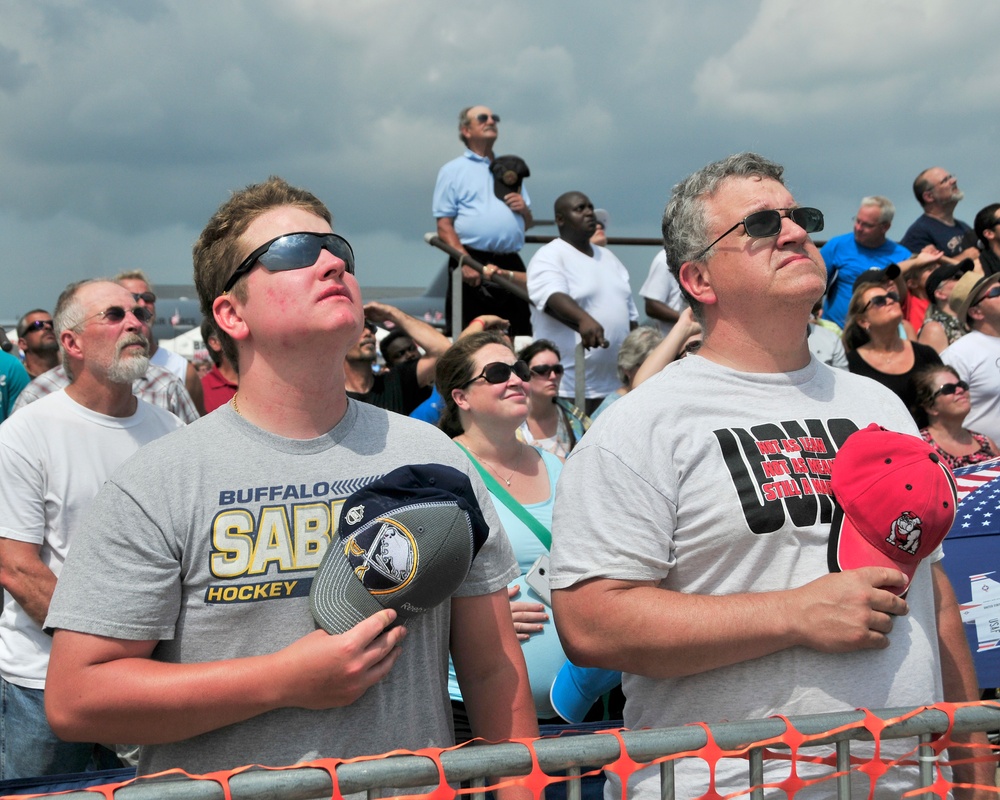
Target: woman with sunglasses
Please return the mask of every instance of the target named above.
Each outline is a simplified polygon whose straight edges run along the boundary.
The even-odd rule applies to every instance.
[[[463,337],[439,359],[435,383],[446,405],[439,426],[465,451],[483,477],[521,568],[521,577],[509,587],[512,595],[523,599],[510,602],[515,626],[527,664],[539,722],[552,722],[557,717],[549,701],[549,687],[566,659],[551,619],[539,595],[525,583],[525,576],[539,557],[548,554],[554,492],[562,463],[556,456],[521,442],[515,433],[528,414],[528,366],[516,357],[506,336],[488,331]],[[448,677],[455,718],[457,742],[470,733],[453,670]]]
[[[590,426],[591,420],[586,414],[568,401],[558,397],[560,381],[564,371],[559,350],[551,340],[537,339],[519,352],[518,357],[528,365],[531,373],[528,385],[529,407],[528,416],[518,430],[518,438],[528,444],[542,448],[564,460],[575,445]]]
[[[963,424],[971,409],[969,386],[952,366],[943,365],[929,367],[918,371],[914,377],[916,392],[916,415],[922,438],[934,448],[948,468],[954,469],[992,459],[1000,455],[997,445],[987,436],[967,429]]]
[[[912,376],[921,368],[941,364],[940,358],[933,348],[902,338],[899,331],[903,315],[896,289],[886,289],[886,284],[862,282],[857,286],[850,301],[843,337],[850,371],[872,378],[896,393],[908,408],[913,409],[916,404],[916,392]]]

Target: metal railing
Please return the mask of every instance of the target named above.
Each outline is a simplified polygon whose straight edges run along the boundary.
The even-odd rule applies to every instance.
[[[539,768],[548,776],[565,770],[566,800],[581,800],[581,773],[613,764],[622,756],[620,743],[624,744],[628,758],[640,765],[677,755],[695,753],[712,741],[724,751],[747,751],[747,784],[751,798],[763,798],[762,778],[766,753],[781,747],[774,742],[789,730],[781,717],[701,726],[536,739],[532,745]],[[380,796],[382,788],[438,787],[443,779],[454,786],[464,781],[475,789],[489,786],[487,775],[527,776],[533,769],[532,753],[527,745],[513,742],[457,748],[435,755],[396,755],[335,765],[339,794],[367,792],[370,798]],[[920,709],[889,709],[871,712],[871,716],[890,723],[880,732],[880,739],[917,739],[920,786],[930,786],[936,779],[938,755],[932,743],[937,735],[1000,729],[1000,705],[984,703],[953,708],[953,715],[935,707]],[[277,771],[253,770],[232,775],[228,780],[231,800],[304,800],[335,797],[330,774],[323,768],[304,766]],[[809,740],[808,747],[833,744],[836,754],[837,798],[850,798],[851,742],[872,740],[863,711],[854,711],[787,718],[793,729]],[[114,800],[225,800],[222,786],[214,780],[175,778],[141,779],[114,791]],[[674,796],[674,768],[676,759],[660,762],[661,798],[671,800]],[[60,795],[71,800],[94,800],[93,790]],[[471,796],[479,800],[486,795],[476,791]]]

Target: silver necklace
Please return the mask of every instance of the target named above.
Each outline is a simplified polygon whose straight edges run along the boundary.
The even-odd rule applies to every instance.
[[[522,444],[515,463],[515,468],[511,470],[510,474],[505,479],[502,475],[491,463],[486,460],[470,447],[468,447],[469,451],[480,461],[486,465],[497,477],[504,481],[504,482],[508,488],[510,487],[512,478],[520,462],[524,448]]]

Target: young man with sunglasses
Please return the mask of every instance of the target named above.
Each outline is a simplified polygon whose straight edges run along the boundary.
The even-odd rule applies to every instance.
[[[556,497],[550,578],[555,616],[567,655],[577,664],[624,671],[625,727],[636,729],[870,708],[916,706],[940,700],[977,700],[978,689],[955,597],[939,564],[922,563],[909,585],[902,572],[875,566],[835,573],[828,559],[834,504],[829,483],[833,456],[849,435],[873,422],[916,435],[916,425],[896,396],[870,380],[828,367],[809,355],[806,333],[812,307],[825,290],[826,270],[810,235],[823,229],[823,215],[817,209],[799,206],[782,181],[783,167],[748,152],[707,166],[675,186],[662,219],[667,258],[704,330],[699,353],[672,364],[600,415],[567,462]],[[706,764],[687,758],[675,764],[676,796],[696,797],[708,789]],[[725,759],[716,765],[714,789],[722,795],[746,788],[746,762]],[[629,796],[643,800],[660,796],[655,766],[632,777]],[[878,797],[897,797],[917,782],[915,774],[879,778]],[[766,760],[764,780],[773,780],[788,765]],[[798,762],[799,775],[812,775],[810,765]],[[939,658],[938,639],[948,656]]]
[[[24,367],[33,380],[43,373],[57,366],[59,362],[59,345],[54,330],[53,321],[49,312],[43,309],[35,309],[23,315],[17,324],[18,346],[24,356]]]
[[[63,390],[47,396],[14,415],[0,429],[0,579],[6,596],[0,623],[0,665],[3,723],[0,727],[0,780],[82,771],[92,764],[118,766],[113,754],[105,751],[94,763],[96,736],[83,744],[60,741],[47,724],[43,707],[51,637],[41,629],[56,582],[70,547],[87,529],[82,520],[84,511],[115,468],[146,443],[182,426],[176,417],[133,396],[131,382],[145,371],[148,361],[147,310],[136,305],[130,293],[111,281],[87,281],[69,286],[56,303],[55,323],[71,383]]]
[[[952,290],[949,302],[959,319],[970,331],[943,350],[940,355],[943,362],[956,369],[962,379],[968,383],[972,408],[965,422],[966,427],[986,435],[995,442],[1000,441],[1000,370],[997,366],[1000,361],[1000,272],[985,277],[978,272],[972,271],[962,275]]]
[[[487,273],[499,272],[505,277],[525,285],[525,266],[519,255],[524,243],[525,230],[533,225],[527,189],[507,193],[499,197],[491,167],[495,157],[494,151],[500,118],[484,105],[464,108],[459,115],[459,138],[467,148],[462,155],[445,164],[438,173],[432,204],[438,235],[443,241],[484,265]],[[509,321],[512,335],[527,335],[531,333],[528,304],[489,281],[484,283],[479,272],[463,264],[462,327],[468,326],[474,318],[483,314],[497,315]],[[446,302],[446,319],[451,320],[451,284],[450,280]],[[458,262],[452,259],[450,269],[458,269]]]
[[[70,739],[92,737],[141,743],[140,774],[178,767],[197,774],[255,763],[279,766],[326,757],[344,758],[453,743],[445,681],[449,648],[480,736],[493,740],[537,734],[530,687],[510,614],[506,585],[519,571],[483,484],[470,463],[445,435],[429,425],[347,398],[343,364],[365,321],[350,243],[332,231],[330,211],[312,194],[274,178],[234,193],[213,216],[194,247],[195,280],[204,313],[214,315],[223,348],[239,371],[239,390],[230,403],[135,457],[108,482],[91,509],[92,538],[72,552],[46,623],[55,630],[48,711],[54,728]],[[309,587],[328,546],[336,540],[344,500],[361,486],[413,461],[450,465],[469,476],[491,530],[464,583],[449,601],[398,626],[394,610],[381,611],[340,635],[318,630],[310,610]]]

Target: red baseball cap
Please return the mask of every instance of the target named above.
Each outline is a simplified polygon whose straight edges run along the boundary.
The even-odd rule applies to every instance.
[[[874,423],[849,436],[837,453],[832,466],[831,483],[836,504],[829,542],[829,569],[834,572],[869,566],[882,566],[901,571],[911,580],[921,560],[936,549],[952,527],[958,503],[955,481],[950,471],[930,445],[915,436],[886,430]],[[906,589],[889,589],[902,594]]]

